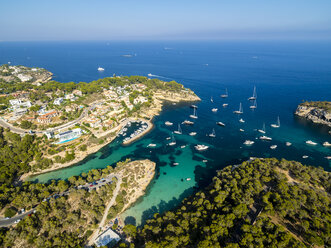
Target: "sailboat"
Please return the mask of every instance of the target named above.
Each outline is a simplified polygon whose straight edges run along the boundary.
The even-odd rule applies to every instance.
[[[211,99],[210,99],[212,103],[214,102],[212,97],[211,95]]]
[[[271,124],[271,127],[275,128],[279,128],[280,126],[280,120],[279,115],[277,119],[277,124]]]
[[[178,124],[178,130],[174,131],[175,134],[180,134],[178,135],[182,134],[182,132],[180,124]]]
[[[256,100],[257,96],[256,91],[256,87],[254,86],[253,94],[252,97],[249,97],[248,100]]]
[[[176,145],[176,141],[173,134],[172,133],[171,143],[170,141],[169,146],[171,146]]]
[[[196,108],[194,108],[194,110],[193,115],[190,115],[190,118],[197,119],[198,118],[196,112]]]
[[[243,114],[242,102],[241,104],[240,102],[239,110],[233,112],[236,114]]]
[[[250,106],[250,109],[256,109],[257,107],[257,103],[255,99],[253,105]]]
[[[215,129],[213,129],[211,134],[207,135],[210,137],[215,138],[216,136]]]
[[[259,129],[258,132],[265,134],[266,133],[265,128],[265,123],[263,123],[263,125],[262,129]]]
[[[227,98],[228,96],[228,91],[226,87],[225,92],[225,94],[223,94],[222,93],[221,98]]]

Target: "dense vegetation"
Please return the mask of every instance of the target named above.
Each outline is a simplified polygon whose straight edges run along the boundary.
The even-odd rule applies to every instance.
[[[313,107],[322,109],[327,111],[331,113],[331,102],[327,101],[307,101],[305,102],[300,104],[300,106]]]
[[[331,217],[330,202],[330,174],[319,168],[304,166],[297,162],[292,162],[284,160],[280,161],[273,159],[257,159],[252,162],[245,162],[237,168],[229,166],[218,172],[211,185],[204,190],[185,200],[176,210],[167,212],[162,215],[157,214],[140,229],[137,234],[132,235],[135,240],[136,247],[162,248],[167,247],[229,247],[331,247],[330,232]]]

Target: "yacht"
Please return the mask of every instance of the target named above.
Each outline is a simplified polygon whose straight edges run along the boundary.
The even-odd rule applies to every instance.
[[[244,123],[246,122],[241,118],[239,121],[239,122]]]
[[[279,115],[277,119],[277,124],[271,124],[271,127],[275,128],[279,128],[280,126],[280,120]]]
[[[225,103],[221,106],[226,107],[228,106],[228,103]]]
[[[248,140],[247,140],[242,144],[247,145],[253,145],[254,143],[254,141]]]
[[[178,130],[174,131],[175,134],[181,135],[182,133],[181,127],[179,123],[178,125]]]
[[[211,133],[207,136],[214,138],[216,137],[215,128],[214,130],[213,128],[212,133]]]
[[[217,125],[225,127],[224,126],[226,125],[222,122],[216,122]]]
[[[190,181],[192,179],[190,178],[186,178],[187,181]]]
[[[167,137],[166,140],[170,140],[171,138],[172,137]]]
[[[166,121],[165,124],[167,126],[172,126],[174,124],[172,122]]]
[[[317,143],[310,140],[309,140],[305,142],[307,143],[305,144],[313,145],[317,145]]]
[[[213,108],[212,111],[213,112],[217,112],[219,110],[217,108]]]
[[[305,159],[309,157],[310,156],[304,155],[301,157]]]
[[[326,156],[325,158],[329,160],[331,160],[331,156]]]
[[[104,71],[105,69],[101,67],[97,67],[99,68],[96,70],[100,71]]]
[[[225,94],[223,94],[222,93],[221,98],[227,98],[228,96],[228,91],[226,87],[225,92]]]
[[[328,147],[330,147],[331,145],[331,143],[327,142],[325,142],[324,141],[323,146]]]
[[[187,146],[185,145],[180,146],[181,149],[183,149]]]
[[[262,129],[258,129],[258,132],[265,134],[266,132],[265,127],[265,123],[263,123],[263,125]]]
[[[179,163],[175,162],[172,164],[175,166],[179,165]]]
[[[151,143],[146,147],[156,147],[156,144]]]
[[[286,146],[291,146],[293,144],[290,142],[286,142]]]
[[[173,146],[176,145],[176,141],[172,133],[171,142],[170,141],[169,146]]]
[[[257,103],[255,99],[253,105],[250,106],[250,109],[256,109],[257,107]]]
[[[209,161],[205,159],[206,160],[203,160],[201,161],[205,163]]]
[[[240,132],[244,132],[244,129],[239,129]]]
[[[272,139],[272,138],[264,135],[262,136],[260,136],[259,139],[262,140],[271,141]]]
[[[190,118],[197,119],[198,118],[196,112],[196,108],[194,108],[194,110],[193,115],[190,115]]]
[[[242,102],[241,104],[240,102],[239,110],[234,111],[233,113],[238,114],[243,114]]]
[[[257,96],[256,91],[256,87],[254,86],[253,94],[252,97],[249,97],[248,100],[256,100]]]
[[[148,76],[150,77],[154,76],[150,73],[148,73]]]
[[[270,149],[276,149],[277,147],[277,145],[274,145],[270,146]]]
[[[182,124],[187,125],[193,125],[194,123],[194,122],[187,120],[186,120],[182,122]]]
[[[189,134],[190,136],[194,136],[198,133],[194,132],[190,132]]]
[[[196,145],[195,148],[196,150],[201,151],[207,150],[209,147],[210,146],[202,145]]]

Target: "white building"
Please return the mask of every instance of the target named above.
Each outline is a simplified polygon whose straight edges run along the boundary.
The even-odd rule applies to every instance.
[[[82,135],[83,132],[82,129],[78,128],[71,130],[60,133],[56,135],[55,134],[55,138],[59,139],[58,143],[62,143],[78,138]]]
[[[61,105],[62,101],[63,103],[63,99],[61,96],[60,98],[56,98],[54,101],[54,105]]]
[[[23,82],[25,82],[30,80],[33,78],[31,76],[22,74],[18,74],[17,77]]]
[[[121,239],[119,235],[116,233],[110,228],[108,228],[108,229],[96,238],[95,244],[97,247],[109,245],[111,246],[117,244],[120,240]]]
[[[144,103],[148,101],[146,97],[141,96],[137,96],[139,97],[135,98],[133,102],[135,105],[139,103]]]
[[[13,100],[9,100],[9,102],[14,110],[21,108],[30,108],[32,106],[30,101],[23,101],[19,99],[11,99]]]

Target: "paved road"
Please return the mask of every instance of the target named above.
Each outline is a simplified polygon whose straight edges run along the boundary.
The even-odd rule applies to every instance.
[[[35,210],[33,209],[30,210],[22,214],[14,216],[14,217],[7,219],[1,219],[0,222],[0,227],[7,227],[12,225],[16,223],[14,222],[19,219],[21,219],[32,213]]]
[[[13,132],[20,134],[28,133],[28,131],[17,127],[15,127],[7,122],[1,118],[0,119],[0,126],[5,127],[3,128],[8,128]]]

